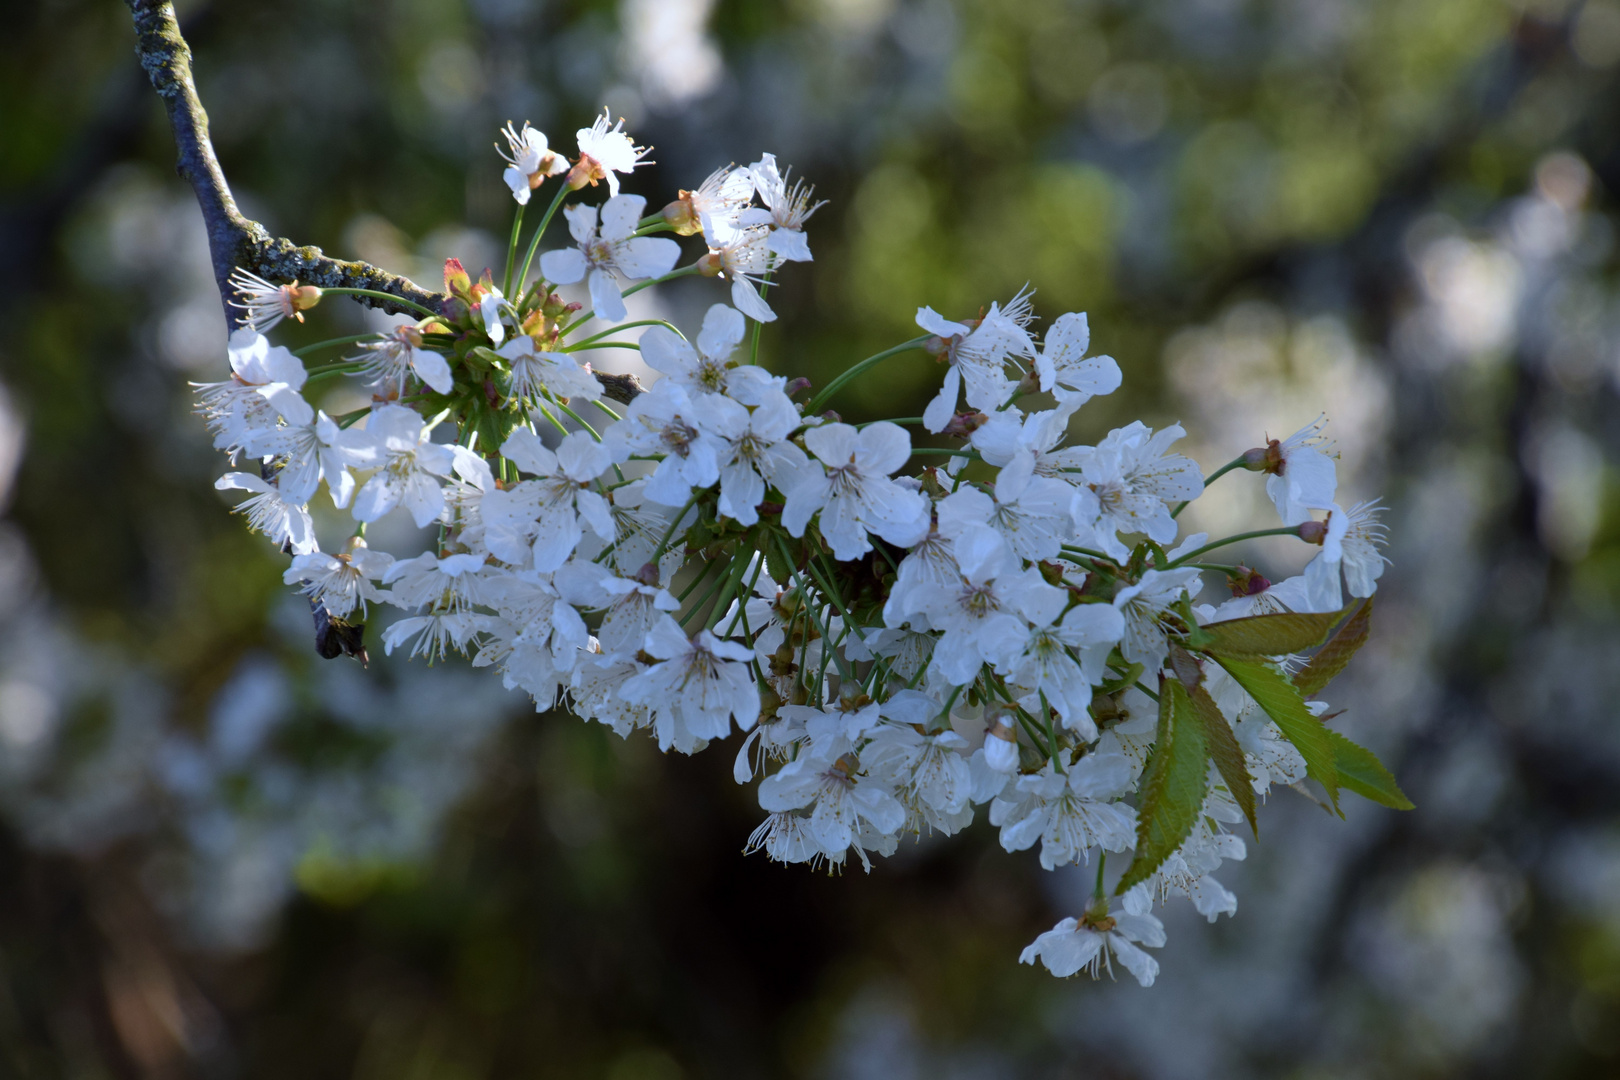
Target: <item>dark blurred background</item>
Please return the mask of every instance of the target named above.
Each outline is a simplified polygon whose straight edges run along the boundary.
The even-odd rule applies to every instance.
[[[285,560],[242,526],[210,484],[225,468],[190,409],[187,381],[222,378],[224,327],[196,205],[174,175],[171,133],[134,60],[128,10],[113,0],[44,0],[8,11],[0,102],[0,1076],[25,1078],[802,1078],[1615,1076],[1620,1073],[1620,412],[1614,197],[1620,182],[1620,4],[1610,0],[789,0],[393,0],[181,5],[221,160],[245,209],[277,233],[435,283],[443,257],[496,265],[512,211],[491,143],[506,120],[532,120],[562,148],[604,103],[657,152],[627,185],[657,206],[719,165],[773,151],[832,201],[811,222],[815,262],[787,270],[763,362],[822,383],[845,364],[909,336],[919,303],[960,318],[1032,281],[1041,317],[1089,310],[1096,346],[1121,360],[1125,389],[1081,410],[1076,434],[1089,440],[1132,418],[1187,424],[1187,449],[1208,469],[1327,410],[1340,447],[1341,498],[1387,497],[1392,541],[1372,642],[1332,694],[1345,732],[1385,754],[1420,809],[1404,816],[1353,799],[1342,823],[1287,790],[1272,798],[1248,861],[1221,870],[1241,908],[1214,926],[1172,903],[1159,985],[1059,980],[1015,963],[1020,947],[1080,903],[1088,875],[1003,853],[985,823],[836,879],[739,853],[759,811],[730,778],[730,747],[686,759],[531,706],[465,665],[323,662],[312,652],[306,606],[278,579]],[[938,370],[914,356],[855,386],[837,405],[854,419],[917,413]],[[1237,474],[1190,525],[1221,531],[1270,524],[1257,481]],[[276,337],[294,345],[371,326],[359,309],[330,302]],[[644,305],[693,327],[718,289],[681,281]],[[1276,579],[1299,567],[1296,550],[1249,552]]]

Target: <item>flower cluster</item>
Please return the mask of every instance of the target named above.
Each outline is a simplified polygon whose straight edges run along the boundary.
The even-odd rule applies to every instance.
[[[1089,446],[1068,439],[1076,412],[1122,383],[1118,363],[1091,351],[1085,314],[1063,313],[1037,335],[1031,290],[958,320],[921,308],[917,338],[853,365],[820,392],[757,365],[748,324],[774,320],[765,287],[790,262],[811,259],[805,224],[820,204],[767,154],[750,166],[723,168],[655,214],[618,185],[647,152],[604,118],[581,132],[572,163],[531,127],[506,128],[505,179],[519,205],[503,282],[448,262],[443,309],[359,344],[359,355],[313,367],[260,332],[319,301],[319,291],[239,277],[248,324],[229,340],[230,379],[197,388],[217,448],[255,468],[226,474],[217,486],[252,493],[237,509],[294,558],[285,576],[311,598],[322,654],[366,656],[360,619],[376,603],[404,609],[381,643],[433,661],[463,653],[547,710],[562,707],[625,736],[645,728],[664,750],[692,753],[738,734],[734,778],[757,787],[763,819],[746,846],[779,861],[837,868],[892,853],[904,838],[965,829],[983,805],[1007,852],[1036,848],[1045,869],[1098,859],[1096,899],[1024,950],[1060,976],[1121,966],[1148,985],[1165,935],[1154,906],[1180,895],[1211,920],[1237,906],[1215,873],[1246,850],[1236,833],[1274,786],[1314,782],[1334,807],[1342,787],[1394,807],[1410,806],[1377,759],[1327,726],[1318,693],[1366,636],[1371,597],[1384,564],[1377,504],[1342,507],[1323,421],[1245,453],[1208,476],[1174,448],[1184,430],[1130,423]],[[849,381],[908,350],[931,354],[945,369],[923,416],[850,425],[824,406]],[[1280,524],[1222,540],[1180,535],[1178,513],[1222,474],[1262,472]],[[694,339],[662,320],[627,322],[626,293],[689,273],[726,279],[730,302],[711,305]],[[1320,547],[1304,574],[1274,585],[1254,569],[1205,557],[1251,535],[1286,535]],[[661,377],[618,413],[586,360],[604,344],[634,347]],[[430,549],[406,558],[368,548],[364,527],[396,511],[439,531]],[[310,403],[311,386],[330,377],[362,380],[373,394],[370,406],[333,418]],[[322,551],[308,506],[322,486],[357,525],[334,552]],[[522,210],[551,176],[558,188],[521,261]],[[559,208],[573,242],[534,257]],[[1107,896],[1104,854],[1132,855]],[[602,180],[610,193],[598,206],[564,200]],[[681,243],[664,234],[701,238],[702,250],[684,266]],[[554,290],[583,282],[591,312]],[[589,315],[611,329],[582,337]],[[1201,602],[1224,582],[1229,599]]]

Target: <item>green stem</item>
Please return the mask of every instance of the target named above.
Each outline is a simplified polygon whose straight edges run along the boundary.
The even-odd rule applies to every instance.
[[[438,317],[440,313],[409,300],[384,292],[368,289],[345,287],[331,287],[321,290],[325,293],[343,295],[361,296],[385,301],[420,312],[425,316]]]
[[[1219,468],[1203,480],[1203,486],[1205,490],[1216,480],[1227,473],[1245,464],[1245,456],[1240,456]],[[1187,500],[1179,504],[1172,512],[1172,518],[1178,517],[1181,512],[1189,505],[1191,500]]]
[[[600,401],[592,399],[590,403],[616,421],[622,418],[621,414],[617,413],[614,409]]]
[[[527,279],[542,238],[555,213],[570,189],[566,183],[559,183],[559,188],[533,236],[517,279],[517,286],[522,289]]]
[[[695,492],[672,520],[654,551],[649,561],[656,564],[667,548],[679,523],[684,519],[685,515],[695,504],[700,494]]]
[[[1109,559],[1105,553],[1084,547],[1068,545],[1063,545],[1061,550],[1086,556],[1095,559]]]
[[[337,363],[310,370],[304,384],[305,387],[330,377],[354,373],[360,370],[363,365],[356,363]]]
[[[830,633],[830,619],[823,625],[822,634],[824,642],[823,653],[823,662],[824,668],[829,653],[839,668],[841,678],[852,680],[854,675],[849,671],[846,660],[838,653]],[[817,573],[813,559],[807,561],[806,568],[829,597],[836,597]],[[803,574],[796,569],[792,571],[799,579],[802,596],[807,609],[809,605],[809,591],[805,586]],[[782,538],[778,535],[776,541],[788,565],[792,567],[792,558]],[[850,621],[845,613],[846,628]]]
[[[652,326],[664,326],[686,341],[685,337],[678,328],[668,321],[657,319],[649,319],[622,323],[584,339],[573,345],[565,347],[563,351],[567,351],[578,348],[596,341],[612,333],[637,327]]]
[[[704,606],[731,578],[732,563],[728,563],[725,568],[714,580],[708,589],[694,602],[689,610],[678,619],[683,628]],[[733,563],[738,560],[733,559]]]
[[[929,447],[913,447],[910,452],[914,455],[923,454],[954,456],[959,456],[974,460],[983,461],[982,457],[978,451],[964,448],[960,449]]]
[[[598,442],[602,441],[601,437],[596,430],[565,402],[557,401],[557,407],[566,415],[574,420]]]
[[[517,207],[509,243],[509,250],[504,272],[503,289],[503,295],[511,295],[512,287],[512,278],[515,267],[517,250],[520,238],[521,227],[526,204],[520,203]]]
[[[364,341],[381,340],[383,336],[375,333],[362,334],[345,336],[321,341],[293,350],[293,355],[300,357],[323,348],[349,344]]]
[[[762,328],[763,324],[755,319],[751,334],[750,365],[757,365]],[[773,271],[768,269],[763,276],[758,287],[758,293],[763,303],[765,300],[768,285],[771,279]]]
[[[712,631],[727,609],[728,605],[736,595],[736,591],[748,569],[749,559],[744,558],[742,553],[747,543],[740,543],[732,558],[732,572],[728,577],[725,588],[716,599],[704,622],[705,628]]]
[[[696,262],[685,267],[680,268],[660,277],[645,281],[626,289],[622,290],[621,296],[629,296],[651,286],[698,272],[699,266]],[[563,337],[596,315],[593,308],[583,312],[560,331],[559,337]]]
[[[1287,535],[1298,536],[1298,526],[1253,531],[1234,535],[1205,545],[1171,562],[1167,569],[1183,565],[1212,550],[1235,543],[1247,540],[1266,537]]]
[[[363,417],[367,415],[372,411],[370,406],[369,406],[333,418],[338,422],[340,429],[346,429]]]
[[[918,348],[929,339],[929,335],[923,335],[862,360],[840,374],[825,388],[811,399],[805,410],[807,414],[815,414],[821,411],[820,406],[833,396],[837,391],[870,368],[886,359]]]
[[[753,637],[748,628],[745,612],[746,598],[738,606],[738,611],[722,636],[730,638],[735,629],[738,621],[742,620],[745,637]],[[761,554],[755,561],[754,573],[749,582],[747,588],[748,595],[753,593],[766,561]]]
[[[1044,694],[1044,691],[1040,691],[1040,698],[1043,709],[1043,720],[1050,758],[1054,763],[1056,771],[1061,774],[1065,771],[1058,753],[1052,719],[1052,709]]]
[[[640,351],[640,347],[638,343],[616,341],[605,341],[601,342],[582,343],[565,347],[561,350],[566,353],[585,350],[612,348],[619,348]]]
[[[683,604],[702,582],[708,578],[709,573],[714,567],[714,563],[706,563],[701,571],[675,599]]]

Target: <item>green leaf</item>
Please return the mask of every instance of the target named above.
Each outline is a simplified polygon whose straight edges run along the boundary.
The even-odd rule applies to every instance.
[[[1252,657],[1271,657],[1307,651],[1320,645],[1343,615],[1343,611],[1323,614],[1285,613],[1236,619],[1203,625],[1194,646],[1202,651],[1229,656]]]
[[[763,544],[766,558],[766,571],[772,580],[780,585],[784,585],[792,579],[794,566],[783,550],[783,545],[780,541],[775,544]]]
[[[1414,806],[1397,784],[1393,776],[1372,752],[1330,729],[1328,734],[1336,754],[1336,766],[1339,782],[1345,788],[1379,804],[1398,810],[1412,810]]]
[[[1230,724],[1203,686],[1199,685],[1190,695],[1192,712],[1201,723],[1209,755],[1214,761],[1223,780],[1244,814],[1256,837],[1258,836],[1253,778],[1247,767],[1244,753],[1237,740]]]
[[[1139,791],[1137,847],[1132,862],[1115,890],[1120,894],[1147,878],[1183,843],[1197,821],[1207,788],[1207,756],[1202,724],[1193,713],[1190,698],[1178,679],[1161,681],[1158,725],[1153,752],[1147,764]]]
[[[1331,679],[1343,671],[1352,657],[1368,639],[1373,601],[1369,597],[1358,611],[1343,625],[1294,677],[1293,682],[1308,697],[1321,693]]]
[[[1336,810],[1338,783],[1333,744],[1328,729],[1308,709],[1298,688],[1271,664],[1263,660],[1241,658],[1217,653],[1214,658],[1255,700],[1301,754],[1306,762],[1308,776],[1322,785]]]

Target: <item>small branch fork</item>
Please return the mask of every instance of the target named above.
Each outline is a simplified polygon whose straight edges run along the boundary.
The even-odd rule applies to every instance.
[[[191,51],[182,36],[172,3],[155,0],[125,0],[132,13],[137,39],[136,56],[163,103],[178,147],[177,173],[192,187],[203,215],[215,277],[223,301],[228,328],[240,325],[240,311],[231,304],[230,274],[239,266],[275,283],[297,281],[322,288],[367,289],[441,312],[449,296],[423,289],[412,281],[364,262],[333,259],[314,246],[300,246],[287,239],[272,236],[262,225],[245,217],[238,209],[211,143],[206,113],[197,94],[191,68]],[[627,404],[642,390],[635,376],[596,373],[607,397]],[[412,314],[406,306],[378,298],[355,297],[358,302],[395,314]]]

